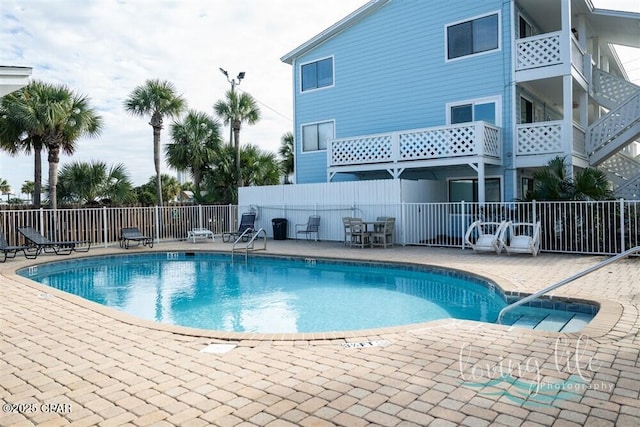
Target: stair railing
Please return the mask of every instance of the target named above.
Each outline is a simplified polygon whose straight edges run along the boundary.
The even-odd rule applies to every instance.
[[[619,105],[639,90],[640,90],[640,87],[622,78],[606,72],[594,66],[593,75],[593,87],[594,95],[600,96],[610,102],[608,107],[615,105]]]
[[[248,254],[249,250],[266,250],[267,246],[267,236],[266,232],[263,227],[256,231],[251,238],[244,247],[245,251],[245,262],[249,261],[248,260]],[[232,249],[232,262],[233,262],[236,245],[241,242],[243,238],[246,234],[252,233],[255,231],[252,229],[247,229],[234,241]],[[263,236],[263,247],[257,249],[254,247],[255,241],[259,236]]]
[[[502,324],[502,319],[505,313],[517,307],[527,303],[541,296],[558,288],[574,281],[588,274],[628,256],[633,254],[640,253],[640,246],[637,246],[626,251],[607,259],[592,266],[537,292],[515,302],[503,308],[500,312],[497,319],[498,324]]]
[[[626,101],[591,125],[589,129],[588,145],[587,150],[590,156],[602,149],[611,143],[627,130],[636,124],[640,121],[640,90],[634,95],[629,97]]]

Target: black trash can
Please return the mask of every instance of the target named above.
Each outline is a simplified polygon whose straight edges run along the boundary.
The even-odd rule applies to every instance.
[[[287,218],[272,218],[273,234],[273,240],[287,240]]]

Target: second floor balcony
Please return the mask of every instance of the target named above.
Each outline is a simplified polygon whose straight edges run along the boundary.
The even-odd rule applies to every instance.
[[[443,166],[459,164],[481,163],[501,165],[502,129],[486,122],[472,122],[468,123],[368,135],[357,136],[329,141],[327,152],[327,158],[329,173],[387,170],[396,178],[406,169]]]
[[[547,77],[564,74],[568,72],[567,66],[571,65],[575,71],[587,81],[590,81],[591,57],[580,45],[575,37],[571,35],[571,45],[565,47],[562,43],[562,35],[559,31],[518,39],[516,41],[516,70],[518,81],[527,80],[531,78]]]

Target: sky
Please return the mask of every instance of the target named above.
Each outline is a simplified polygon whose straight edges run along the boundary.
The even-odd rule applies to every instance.
[[[293,129],[292,67],[280,61],[281,57],[363,5],[367,0],[149,0],[0,0],[0,65],[33,67],[31,79],[66,85],[77,93],[89,97],[91,106],[103,117],[104,125],[100,137],[80,139],[74,156],[61,156],[60,168],[69,162],[101,160],[109,166],[124,163],[135,186],[142,185],[154,175],[152,130],[147,118],[132,117],[124,111],[123,104],[133,89],[149,79],[169,80],[186,100],[189,108],[213,115],[212,105],[222,98],[231,85],[218,69],[225,68],[231,78],[244,71],[247,75],[237,88],[255,97],[263,115],[256,125],[244,125],[240,135],[241,144],[251,143],[266,151],[277,152],[282,135]],[[0,178],[7,180],[17,197],[25,180],[33,181],[33,156],[23,154],[15,158],[0,151]],[[596,7],[640,12],[640,0],[592,0]],[[632,50],[620,55],[633,80],[640,82],[640,54]],[[162,144],[169,143],[170,120],[165,120],[165,128],[162,132]],[[48,178],[48,164],[43,153],[43,186]],[[229,128],[223,125],[221,132],[223,139],[228,142]],[[163,163],[162,173],[176,174]]]

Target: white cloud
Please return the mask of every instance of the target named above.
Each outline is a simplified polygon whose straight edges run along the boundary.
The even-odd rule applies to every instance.
[[[104,117],[104,130],[99,138],[79,140],[77,152],[71,157],[62,155],[61,163],[99,159],[111,164],[124,162],[136,185],[144,183],[154,174],[152,148],[152,131],[147,119],[128,117],[122,106],[131,91],[149,78],[168,79],[186,99],[190,108],[213,114],[212,107],[231,86],[217,68],[224,67],[233,76],[245,70],[246,76],[239,88],[253,94],[261,104],[262,119],[257,125],[244,127],[240,140],[256,144],[266,150],[277,151],[282,134],[292,129],[291,67],[278,60],[281,56],[362,5],[365,0],[324,0],[320,2],[301,2],[297,0],[190,0],[186,1],[146,0],[119,1],[109,0],[56,0],[2,0],[1,5],[0,43],[3,52],[0,61],[3,65],[33,66],[32,79],[65,84],[73,90],[90,97],[92,106]],[[0,176],[9,182],[14,192],[19,192],[24,180],[33,180],[33,157],[25,155],[10,157],[3,151],[0,155]],[[169,141],[168,130],[171,120],[166,120],[162,138],[163,144]],[[46,154],[42,176],[47,177]],[[223,138],[229,138],[226,126],[222,131]]]

